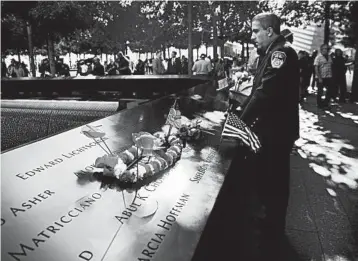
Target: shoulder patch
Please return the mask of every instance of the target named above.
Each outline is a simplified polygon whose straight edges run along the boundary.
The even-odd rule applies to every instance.
[[[279,68],[283,65],[285,61],[287,56],[286,55],[284,52],[280,51],[277,51],[273,52],[273,53],[271,57],[271,64],[273,68]]]

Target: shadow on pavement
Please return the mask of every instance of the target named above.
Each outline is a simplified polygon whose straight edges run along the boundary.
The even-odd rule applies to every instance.
[[[358,106],[354,104],[333,104],[329,110],[321,110],[316,107],[313,97],[309,97],[308,102],[303,104],[300,113],[300,139],[296,142],[295,153],[305,161],[309,169],[302,170],[306,173],[302,175],[306,180],[306,190],[315,218],[315,222],[326,261],[341,260],[358,260],[357,244],[358,234],[358,115]],[[317,177],[311,176],[318,173]]]

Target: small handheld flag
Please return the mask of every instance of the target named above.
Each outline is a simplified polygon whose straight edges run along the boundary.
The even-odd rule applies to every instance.
[[[234,113],[233,112],[229,112],[225,123],[223,128],[222,137],[231,137],[240,139],[245,145],[249,147],[255,152],[257,152],[261,147],[260,141],[259,140],[255,133],[251,131],[249,127]]]

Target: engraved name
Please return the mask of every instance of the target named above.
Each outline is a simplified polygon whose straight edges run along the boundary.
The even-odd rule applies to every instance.
[[[208,167],[208,164],[204,164],[200,166],[199,167],[197,171],[194,176],[195,177],[190,178],[189,180],[193,182],[199,183],[202,178],[205,174],[206,171]]]
[[[42,245],[46,243],[46,241],[52,237],[58,232],[65,226],[70,223],[84,212],[94,203],[102,197],[102,195],[98,193],[93,193],[93,194],[82,199],[77,206],[73,208],[64,215],[60,217],[57,221],[53,222],[53,224],[47,227],[27,242],[18,244],[18,249],[8,253],[14,260],[21,261],[21,258],[27,257],[30,252],[34,251]]]
[[[121,216],[115,216],[116,219],[122,224],[124,224],[124,221],[129,219],[132,215],[132,213],[137,211],[138,209],[142,204],[138,203],[140,204],[134,202],[135,201],[134,199],[133,203],[127,207],[126,208],[123,212],[122,210]],[[149,197],[140,196],[140,195],[138,192],[135,199],[138,199],[142,201],[144,201]]]
[[[165,179],[169,174],[171,172],[167,172],[165,173],[164,173],[162,177],[161,177],[155,181],[145,186],[144,189],[150,192],[152,192],[156,191],[161,184],[162,184]]]
[[[198,169],[194,175],[194,177],[191,177],[189,180],[193,182],[200,183],[200,181],[203,177],[205,174],[209,164],[206,164],[212,162],[212,161],[215,157],[216,153],[216,151],[212,149],[211,150],[209,154],[205,160],[205,164],[204,162]]]
[[[183,193],[179,199],[166,216],[165,218],[161,219],[157,226],[161,228],[161,230],[156,232],[152,237],[147,243],[145,248],[141,251],[141,256],[136,259],[139,261],[150,261],[154,257],[156,253],[159,249],[161,244],[164,240],[167,234],[171,229],[177,218],[188,201],[190,196],[191,195]]]
[[[45,172],[46,170],[54,167],[59,164],[64,162],[64,160],[72,158],[84,152],[89,149],[93,148],[93,147],[98,145],[109,138],[103,137],[101,141],[94,141],[88,144],[70,152],[62,154],[61,157],[58,157],[44,164],[27,171],[20,173],[16,174],[16,178],[17,177],[23,180],[26,180],[34,176],[39,173]]]
[[[50,196],[56,193],[49,190],[46,190],[42,193],[40,193],[34,197],[21,204],[21,207],[10,207],[10,209],[12,213],[16,218],[19,212],[25,212],[25,211],[30,209],[40,203],[46,199]]]

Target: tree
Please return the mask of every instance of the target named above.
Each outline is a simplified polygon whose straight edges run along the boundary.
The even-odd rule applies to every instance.
[[[261,12],[267,10],[267,2],[251,1],[234,2],[230,1],[223,1],[219,3],[220,16],[219,29],[220,34],[219,39],[222,40],[222,45],[221,49],[223,50],[223,45],[227,40],[240,42],[244,46],[245,43],[251,43],[251,21],[254,16]]]
[[[100,7],[100,3],[94,2],[66,2],[68,1],[49,2],[41,1],[33,8],[29,12],[38,29],[37,35],[41,35],[47,42],[51,73],[54,77],[55,73],[54,46],[54,41],[63,37],[69,36],[71,34],[77,29],[84,29],[90,27],[93,22],[93,17],[95,17],[98,10],[97,8]]]
[[[36,75],[34,63],[33,52],[33,42],[32,35],[31,18],[29,14],[29,10],[35,6],[36,6],[37,2],[1,2],[2,12],[4,14],[2,17],[2,26],[9,29],[8,31],[5,29],[9,35],[2,35],[9,40],[5,44],[5,48],[13,48],[14,45],[20,61],[20,50],[25,51],[26,49],[29,51],[30,61],[30,68],[34,77]],[[22,8],[18,8],[20,3]],[[28,46],[26,48],[27,42]]]
[[[1,21],[2,29],[1,36],[2,34],[1,41],[1,50],[2,54],[15,53],[19,54],[24,51],[28,48],[27,43],[27,39],[25,30],[26,24],[24,20],[15,16],[16,15],[10,14],[12,15],[2,16]]]
[[[17,2],[2,2],[2,5],[4,17],[9,17],[14,16],[20,21],[24,21],[26,26],[30,27],[29,33],[33,30],[33,34],[36,35],[36,42],[34,42],[35,46],[47,45],[48,49],[48,54],[50,62],[51,74],[55,76],[54,47],[54,43],[62,38],[65,38],[71,35],[77,29],[84,30],[91,27],[96,19],[98,19],[104,11],[107,6],[107,2],[83,2],[65,1],[49,2],[43,1],[21,2],[15,1]],[[33,47],[31,45],[28,49],[31,55]],[[29,59],[33,61],[32,54]],[[31,40],[31,34],[27,37]]]

